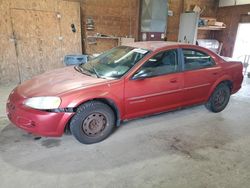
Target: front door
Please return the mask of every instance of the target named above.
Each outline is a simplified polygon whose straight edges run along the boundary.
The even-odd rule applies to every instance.
[[[159,53],[142,65],[142,67],[136,72],[132,78],[125,82],[125,89],[126,119],[128,119],[140,116],[144,116],[150,114],[178,108],[181,104],[182,100],[182,96],[183,76],[180,70],[180,65],[178,59],[178,50],[169,50],[167,51],[163,51]]]

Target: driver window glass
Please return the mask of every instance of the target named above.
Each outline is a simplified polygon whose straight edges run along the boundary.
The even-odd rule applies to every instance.
[[[151,58],[142,66],[138,72],[146,72],[150,73],[149,77],[152,77],[166,74],[173,73],[178,71],[178,54],[177,50],[168,50],[170,51],[166,51],[158,53],[158,54]]]

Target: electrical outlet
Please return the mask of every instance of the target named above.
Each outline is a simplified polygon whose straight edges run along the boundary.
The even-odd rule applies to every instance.
[[[172,10],[168,10],[168,16],[173,16],[173,11]]]

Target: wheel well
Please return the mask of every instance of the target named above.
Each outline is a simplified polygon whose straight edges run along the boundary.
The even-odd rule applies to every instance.
[[[116,105],[112,100],[103,98],[94,98],[94,99],[86,101],[85,101],[77,106],[77,107],[74,108],[73,111],[76,112],[78,107],[82,104],[83,104],[90,101],[99,101],[109,106],[113,111],[115,115],[116,122],[116,126],[119,126],[121,122],[119,109],[118,109]],[[66,125],[64,131],[65,133],[69,133],[70,131],[70,127],[69,129],[70,123],[70,122],[72,118],[70,118],[70,119]]]
[[[222,83],[226,84],[230,89],[230,93],[231,92],[233,88],[233,84],[232,81],[228,80],[227,80],[220,82],[218,85]]]
[[[116,126],[119,126],[121,122],[119,109],[118,108],[115,103],[115,102],[112,101],[112,100],[104,98],[96,98],[92,100],[95,101],[99,101],[109,106],[113,111],[115,115],[116,121]]]

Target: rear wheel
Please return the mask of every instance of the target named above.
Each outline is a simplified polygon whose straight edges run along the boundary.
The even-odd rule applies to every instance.
[[[99,142],[103,140],[109,136],[112,132],[115,125],[115,116],[113,110],[107,105],[101,102],[97,101],[91,101],[86,103],[85,103],[79,107],[75,115],[72,119],[70,123],[70,129],[75,138],[80,142],[86,144],[91,144]]]
[[[210,97],[208,102],[205,105],[207,109],[211,111],[216,113],[221,111],[224,110],[228,103],[230,98],[230,90],[229,86],[223,83],[222,83],[218,85]]]

